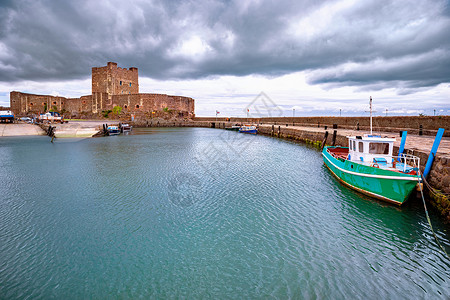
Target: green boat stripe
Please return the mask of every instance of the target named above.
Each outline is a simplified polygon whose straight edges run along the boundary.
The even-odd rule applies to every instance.
[[[345,173],[346,173],[358,176],[385,179],[401,180],[418,181],[418,178],[414,177],[391,176],[378,175],[370,174],[365,174],[349,171],[341,168],[334,164],[325,154],[326,153],[322,153],[322,154],[327,160],[329,162],[336,168]]]

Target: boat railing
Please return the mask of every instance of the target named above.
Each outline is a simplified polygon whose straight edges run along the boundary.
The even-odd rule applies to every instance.
[[[378,158],[374,157],[372,162],[370,162],[370,166],[381,168],[388,168],[386,169],[392,168],[398,171],[409,174],[413,172],[419,173],[420,169],[420,159],[419,157],[407,154],[400,154],[396,156],[388,156],[384,155]]]
[[[407,168],[410,167],[412,167],[414,171],[419,172],[420,168],[420,159],[419,157],[408,154],[399,154],[398,156],[393,158],[393,162],[397,161],[398,163],[402,164],[403,170],[401,171],[406,172],[407,172]]]

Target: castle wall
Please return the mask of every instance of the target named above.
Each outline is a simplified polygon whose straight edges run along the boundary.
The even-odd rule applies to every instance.
[[[54,96],[48,95],[39,95],[23,93],[14,91],[10,93],[10,97],[11,109],[16,115],[31,113],[43,113],[45,109],[49,110],[55,108],[60,111],[64,108],[66,99],[65,97]]]
[[[190,116],[194,114],[194,99],[186,97],[178,96],[172,96],[164,94],[146,94],[112,95],[112,107],[107,109],[111,109],[115,106],[120,106],[126,111],[132,112],[135,111],[149,112],[156,111],[161,111],[167,108],[170,110],[174,110],[187,112]]]

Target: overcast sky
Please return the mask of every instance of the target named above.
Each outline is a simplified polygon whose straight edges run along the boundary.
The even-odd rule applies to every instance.
[[[287,1],[214,1],[128,1],[0,0],[0,105],[9,106],[9,92],[13,90],[32,93],[77,97],[91,93],[91,67],[105,65],[109,61],[117,62],[120,67],[138,67],[140,77],[140,92],[184,95],[196,99],[196,114],[202,116],[213,116],[217,109],[222,117],[244,115],[246,107],[254,101],[261,101],[261,92],[287,116],[326,115],[366,115],[369,96],[374,97],[374,105],[378,115],[411,114],[450,114],[450,1],[422,0],[314,1],[303,0]]]

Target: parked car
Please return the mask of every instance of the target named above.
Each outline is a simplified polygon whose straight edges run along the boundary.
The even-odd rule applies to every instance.
[[[22,117],[18,119],[20,119],[20,120],[28,123],[32,121],[33,120],[29,117]]]

